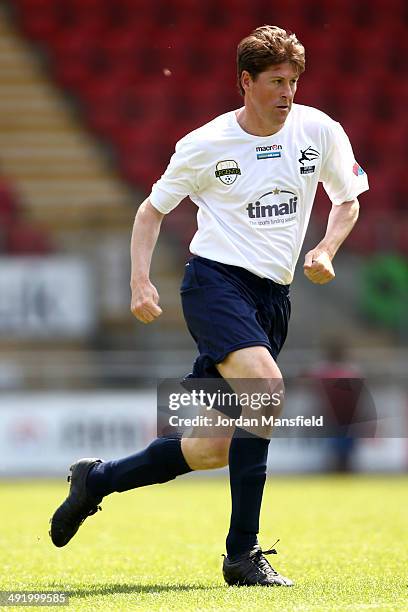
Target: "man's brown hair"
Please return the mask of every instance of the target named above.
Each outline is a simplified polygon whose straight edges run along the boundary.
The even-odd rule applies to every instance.
[[[240,42],[237,49],[237,84],[241,95],[245,95],[241,83],[241,77],[243,70],[248,71],[254,81],[258,74],[264,71],[273,65],[277,65],[286,62],[291,63],[300,75],[305,69],[305,51],[303,46],[298,40],[296,35],[276,26],[265,25],[255,29],[252,33]]]

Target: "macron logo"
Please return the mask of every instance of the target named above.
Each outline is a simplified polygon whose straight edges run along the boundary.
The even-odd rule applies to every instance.
[[[273,151],[282,150],[282,145],[274,144],[273,145],[267,146],[260,146],[256,147],[256,152],[260,152]]]

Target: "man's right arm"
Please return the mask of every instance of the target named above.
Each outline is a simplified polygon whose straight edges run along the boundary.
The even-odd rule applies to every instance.
[[[136,215],[133,228],[131,242],[131,276],[130,285],[132,294],[131,303],[131,312],[138,320],[144,323],[149,323],[155,320],[163,312],[159,306],[159,295],[155,286],[151,283],[149,278],[152,255],[159,235],[161,225],[164,215],[154,208],[148,197],[140,206]]]

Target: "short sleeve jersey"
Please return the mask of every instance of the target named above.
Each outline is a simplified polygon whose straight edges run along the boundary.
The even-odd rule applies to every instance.
[[[222,115],[187,135],[179,141],[165,173],[153,186],[150,198],[152,205],[163,214],[169,213],[188,195],[198,208],[197,221],[198,228],[190,245],[190,251],[194,254],[223,263],[242,267],[259,276],[269,278],[280,284],[290,284],[305,236],[319,180],[333,204],[338,205],[351,200],[369,188],[366,174],[356,161],[348,138],[341,125],[319,110],[302,105],[294,104],[284,125],[276,134],[264,137],[249,134],[240,127],[234,110]]]

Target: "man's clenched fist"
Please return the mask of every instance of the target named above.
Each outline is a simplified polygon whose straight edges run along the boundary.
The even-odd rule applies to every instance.
[[[334,279],[335,275],[334,269],[329,254],[325,251],[317,248],[308,252],[305,257],[305,262],[303,267],[305,276],[312,282],[318,284],[324,284],[329,282]]]
[[[151,322],[161,315],[162,310],[158,304],[159,302],[159,295],[153,284],[148,279],[147,281],[134,283],[131,284],[132,295],[131,304],[131,312],[138,320],[146,324]]]

